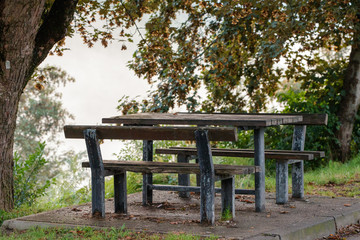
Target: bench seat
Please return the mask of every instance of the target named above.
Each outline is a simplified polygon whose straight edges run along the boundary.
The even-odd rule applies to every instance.
[[[265,159],[294,160],[313,160],[314,158],[323,157],[326,155],[323,151],[306,151],[284,150],[265,150]],[[243,157],[254,158],[254,149],[224,149],[212,148],[211,150],[213,156],[236,157]],[[176,147],[172,147],[168,149],[156,149],[154,153],[161,154],[175,154],[173,155],[182,154],[196,156],[197,152],[196,148]]]
[[[146,173],[170,173],[193,174],[200,174],[200,169],[199,164],[193,163],[180,163],[156,162],[134,161],[105,160],[103,160],[104,169],[115,172],[120,171],[126,171]],[[251,174],[260,171],[260,168],[255,166],[226,165],[224,164],[214,164],[214,169],[215,175],[221,176],[222,175],[236,175]],[[87,168],[91,167],[89,162],[83,162],[81,167]]]
[[[288,163],[293,163],[301,161],[310,160],[321,157],[325,157],[325,153],[322,151],[306,151],[284,150],[265,150],[265,159],[273,159],[277,160],[276,167],[276,202],[279,204],[283,204],[287,202],[288,186],[287,182],[288,176],[288,171],[287,167]],[[161,154],[169,154],[178,155],[178,162],[188,162],[192,158],[197,158],[197,149],[188,147],[173,147],[166,149],[156,149],[154,153]],[[253,158],[255,153],[253,149],[225,149],[211,148],[212,156],[232,157]],[[189,178],[187,175],[179,174],[179,182],[182,185],[189,185]],[[234,192],[242,194],[255,194],[251,191],[245,192],[240,189],[236,189]],[[189,197],[189,193],[185,192],[180,192],[178,196],[185,198]],[[197,177],[197,181],[199,181],[199,177]]]
[[[179,163],[157,162],[131,161],[107,160],[103,160],[103,167],[104,171],[103,176],[114,175],[115,212],[120,213],[127,213],[127,197],[126,174],[127,171],[144,173],[167,173],[190,174],[200,174],[200,165],[193,163]],[[215,176],[214,181],[221,181],[221,188],[214,188],[214,192],[220,192],[222,196],[222,212],[231,211],[232,216],[235,216],[235,188],[234,175],[239,175],[250,174],[260,172],[260,167],[252,166],[226,165],[220,164],[214,164],[213,167]],[[147,187],[152,190],[175,191],[182,192],[201,192],[201,187],[184,186],[160,185],[148,184]],[[255,190],[250,190],[244,189],[237,193],[245,193],[250,192],[254,194]],[[90,162],[83,162],[81,167],[90,168]]]

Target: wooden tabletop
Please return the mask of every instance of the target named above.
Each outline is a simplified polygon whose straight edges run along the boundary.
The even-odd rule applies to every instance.
[[[160,124],[181,125],[191,125],[208,126],[213,125],[222,126],[249,127],[264,127],[301,122],[304,118],[302,116],[286,115],[242,114],[217,114],[179,113],[136,113],[138,114],[133,114],[118,116],[107,118],[102,118],[102,123],[130,124],[128,125],[156,125]]]

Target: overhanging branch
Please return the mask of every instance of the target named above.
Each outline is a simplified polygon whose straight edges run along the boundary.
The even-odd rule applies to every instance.
[[[65,37],[68,27],[73,19],[77,4],[79,0],[55,0],[48,14],[44,20],[38,31],[35,42],[35,48],[34,48],[32,65],[34,69],[45,59],[49,52],[56,43]],[[30,70],[31,74],[33,72]]]

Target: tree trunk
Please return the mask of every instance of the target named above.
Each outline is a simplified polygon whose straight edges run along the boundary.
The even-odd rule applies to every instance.
[[[350,146],[351,146],[352,134],[356,115],[359,108],[360,102],[360,47],[359,34],[355,34],[349,61],[349,63],[344,80],[343,85],[343,89],[345,90],[345,94],[342,99],[340,105],[337,115],[341,124],[339,129],[336,134],[339,141],[340,147],[339,151],[337,155],[338,159],[344,162],[351,157]]]
[[[8,210],[12,209],[13,205],[13,141],[15,128],[16,118],[17,106],[19,99],[17,95],[7,91],[5,92],[0,92],[0,150],[1,148],[0,157],[0,209]]]
[[[13,155],[14,133],[15,129],[17,108],[20,97],[35,68],[43,61],[54,44],[65,36],[66,30],[72,20],[77,2],[77,0],[56,0],[53,4],[49,12],[46,17],[43,16],[46,0],[0,0],[0,210],[11,210],[13,207]]]

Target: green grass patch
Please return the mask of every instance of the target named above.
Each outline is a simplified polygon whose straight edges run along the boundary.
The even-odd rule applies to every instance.
[[[85,227],[73,229],[61,228],[32,228],[26,231],[17,231],[9,233],[0,232],[0,240],[19,239],[19,240],[38,239],[82,239],[87,239],[100,240],[104,239],[108,240],[127,239],[137,239],[160,240],[187,240],[210,239],[217,239],[216,237],[202,238],[204,237],[194,236],[182,233],[160,234],[137,231],[138,232],[131,231],[126,229],[124,225],[119,229],[114,228],[104,229],[94,229],[90,227]]]

